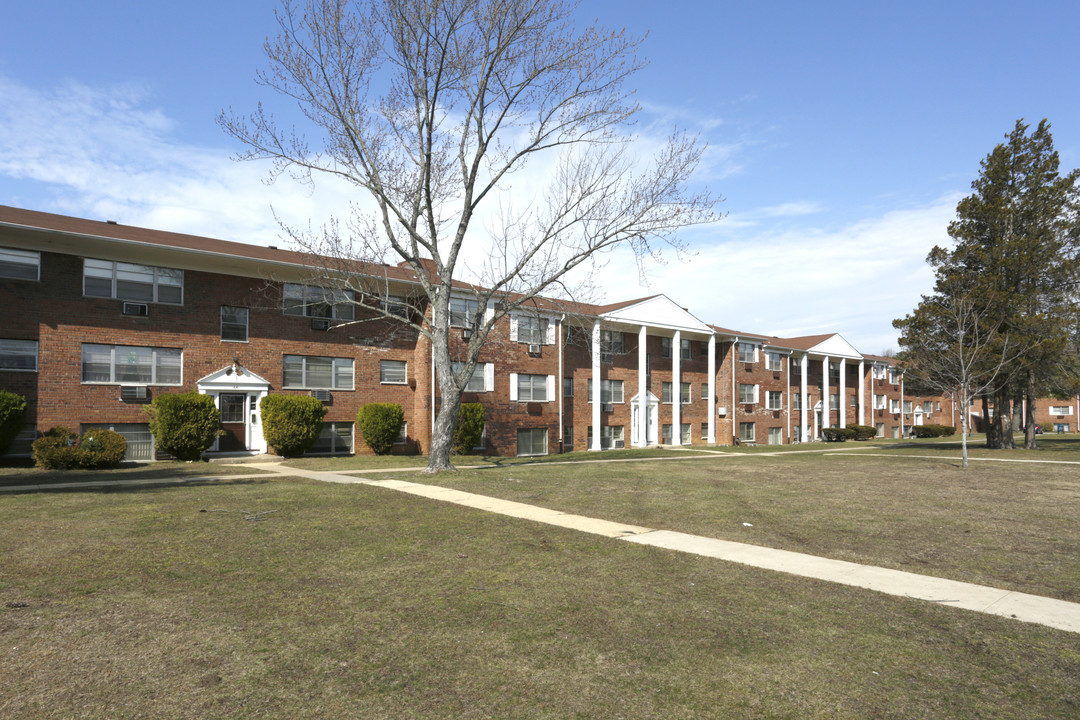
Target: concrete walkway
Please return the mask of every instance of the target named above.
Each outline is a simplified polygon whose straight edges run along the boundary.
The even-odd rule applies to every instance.
[[[707,557],[880,592],[1029,622],[1080,634],[1080,604],[996,588],[758,546],[603,520],[437,486],[394,479],[371,479],[336,473],[304,470],[268,463],[246,466],[285,475],[303,477],[327,482],[375,486],[516,518],[547,524],[634,543]]]

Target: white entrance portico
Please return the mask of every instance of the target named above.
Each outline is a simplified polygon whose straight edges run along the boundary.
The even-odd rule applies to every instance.
[[[237,362],[197,380],[196,386],[199,393],[210,395],[221,413],[222,428],[227,433],[217,439],[209,452],[241,452],[253,454],[267,453],[268,449],[262,430],[258,403],[269,393],[269,382],[243,367]]]
[[[659,410],[659,399],[651,392],[647,392],[643,410],[640,394],[635,396],[631,399],[631,437],[637,440],[641,438],[645,439],[644,446],[655,446],[658,442]],[[644,428],[640,425],[645,422]]]

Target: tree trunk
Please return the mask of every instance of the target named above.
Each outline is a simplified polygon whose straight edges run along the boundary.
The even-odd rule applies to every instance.
[[[454,471],[455,469],[451,462],[450,457],[453,444],[453,437],[461,401],[461,395],[455,392],[448,393],[442,392],[441,401],[432,432],[429,457],[429,464],[424,472],[431,474],[447,471]]]
[[[436,379],[439,389],[439,405],[432,432],[429,453],[429,463],[425,471],[430,474],[455,470],[450,459],[453,446],[453,438],[461,403],[462,391],[457,388],[454,380],[448,340],[449,328],[449,288],[446,289],[437,302],[433,304],[432,335],[432,350]]]
[[[997,435],[995,449],[1015,449],[1015,443],[1013,435],[1012,412],[1012,400],[1007,387],[998,391],[995,397],[995,411],[994,424],[997,428],[996,433]]]
[[[1025,438],[1024,445],[1025,449],[1033,450],[1037,449],[1037,441],[1035,421],[1036,397],[1035,375],[1033,370],[1029,369],[1027,373],[1027,380],[1025,396],[1025,410],[1024,427]]]
[[[985,446],[990,449],[998,448],[998,435],[996,423],[991,421],[990,415],[989,400],[984,394],[981,399],[981,406],[982,422],[986,435],[985,442]]]
[[[961,414],[962,455],[962,468],[968,468],[968,451],[969,413],[967,412],[969,400],[966,386],[960,393],[961,406],[965,409]]]

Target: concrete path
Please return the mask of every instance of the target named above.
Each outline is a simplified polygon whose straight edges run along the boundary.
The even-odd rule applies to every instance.
[[[281,474],[343,484],[361,484],[389,489],[472,508],[649,546],[704,556],[764,569],[792,574],[1024,621],[1080,634],[1080,604],[996,588],[752,545],[592,518],[437,486],[394,479],[371,479],[336,473],[304,470],[268,463],[248,466]]]

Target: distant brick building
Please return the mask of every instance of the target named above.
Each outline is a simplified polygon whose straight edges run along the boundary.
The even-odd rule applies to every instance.
[[[211,453],[266,453],[257,406],[270,393],[311,394],[323,400],[328,410],[314,453],[366,452],[353,430],[358,408],[373,401],[398,403],[407,420],[398,451],[427,452],[438,398],[430,347],[424,336],[393,320],[363,316],[347,299],[306,284],[313,270],[308,256],[289,251],[0,207],[0,304],[8,309],[0,328],[0,386],[29,398],[28,428],[10,452],[25,453],[35,434],[61,424],[80,431],[91,426],[110,426],[129,438],[129,458],[151,459],[155,455],[143,406],[157,394],[192,390],[215,397],[226,432]],[[881,437],[900,437],[912,424],[959,422],[945,398],[907,398],[893,359],[861,354],[837,334],[785,339],[735,331],[704,323],[663,295],[605,305],[543,301],[500,322],[483,351],[464,400],[485,405],[486,423],[483,453],[525,455],[663,444],[781,444],[818,438],[824,426],[875,425]],[[409,267],[377,267],[395,312],[423,315],[427,309],[416,300],[417,281]],[[1044,428],[1062,426],[1072,433],[1077,403],[1046,404]],[[464,358],[467,331],[455,328],[451,335],[451,355]],[[470,296],[464,292],[452,308],[452,326],[470,311]]]

